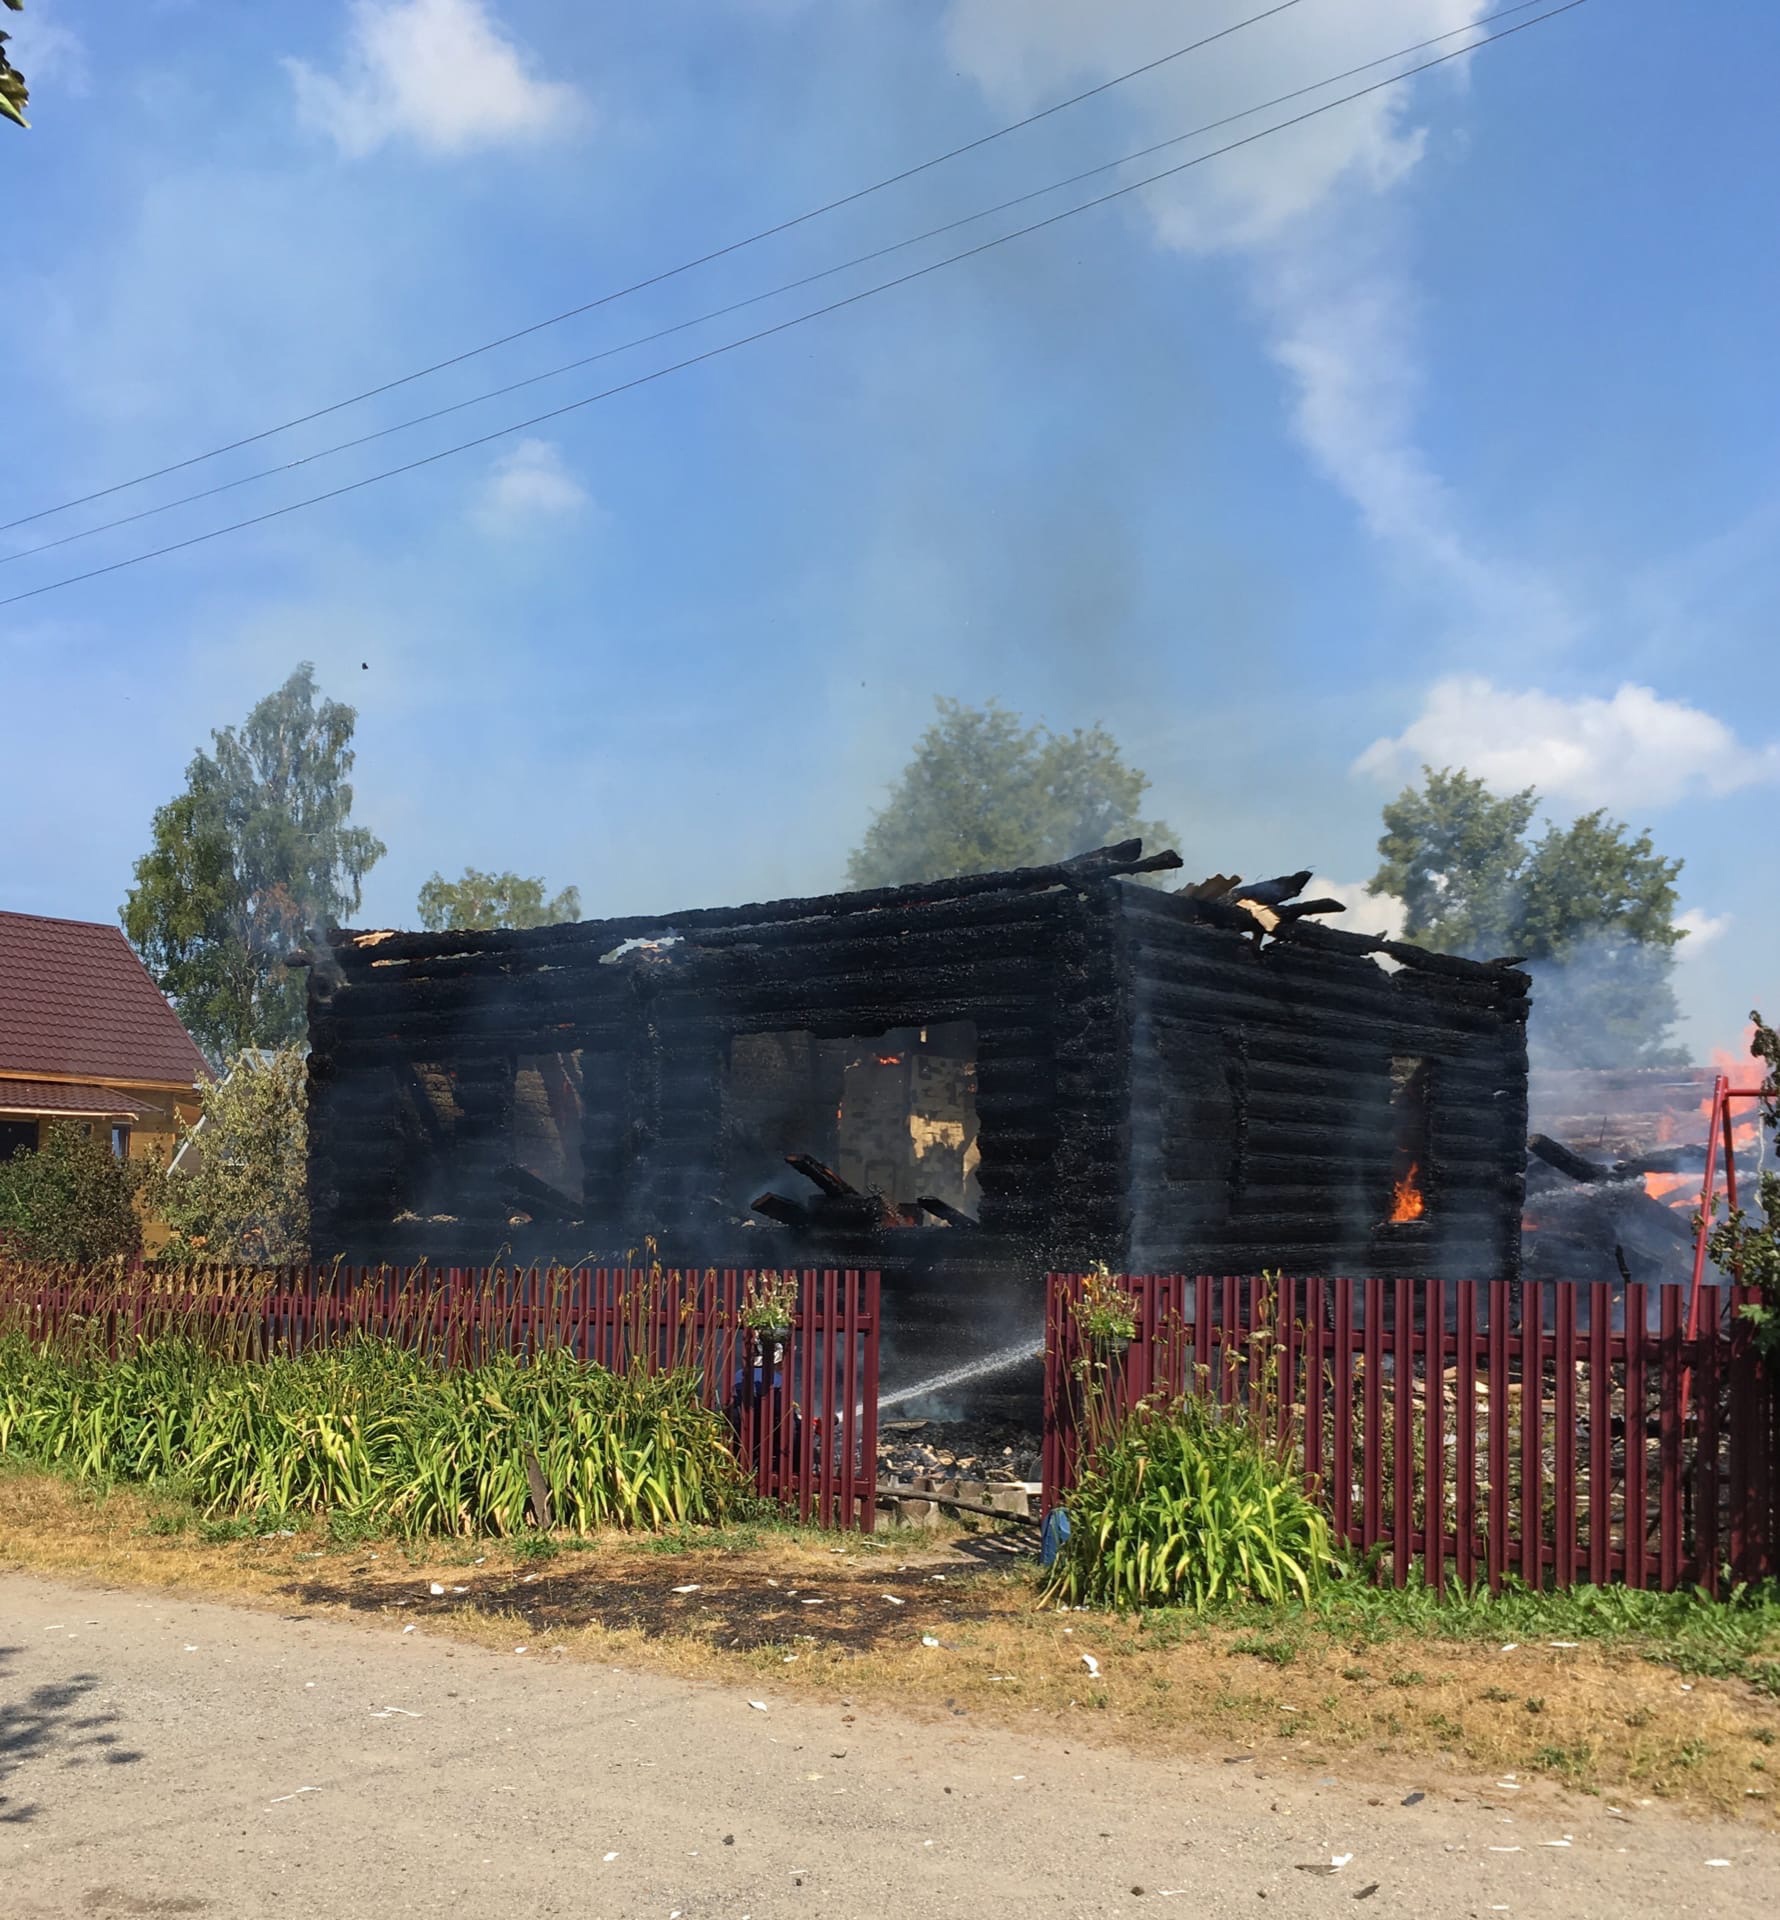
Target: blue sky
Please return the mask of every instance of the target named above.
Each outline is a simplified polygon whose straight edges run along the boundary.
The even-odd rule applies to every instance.
[[[1558,818],[1603,804],[1685,859],[1687,1040],[1726,1046],[1772,982],[1780,916],[1771,846],[1780,728],[1761,692],[1780,591],[1780,377],[1772,350],[1780,164],[1764,87],[1780,53],[1780,16],[1747,0],[1700,13],[1646,0],[1594,0],[1546,26],[912,285],[417,473],[136,568],[0,608],[0,905],[108,919],[190,754],[305,658],[359,714],[358,814],[391,849],[367,885],[366,924],[411,924],[420,881],[474,862],[578,884],[589,913],[645,911],[829,887],[940,695],[1002,702],[1061,728],[1103,720],[1147,771],[1192,870],[1316,870],[1354,888],[1372,871],[1379,806],[1425,758],[1544,790]],[[633,7],[548,0],[324,0],[303,8],[35,0],[8,24],[33,90],[33,132],[0,129],[7,212],[8,520],[292,416],[652,273],[929,156],[1261,9],[1267,0],[706,0]],[[2,554],[616,345],[1477,18],[1481,0],[1302,0],[1267,23],[836,215],[371,403],[147,488],[0,536]],[[885,277],[885,263],[276,479],[0,567],[0,592],[19,592],[493,429]]]

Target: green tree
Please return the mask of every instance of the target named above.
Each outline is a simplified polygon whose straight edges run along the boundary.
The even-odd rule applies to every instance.
[[[30,126],[23,112],[28,100],[28,89],[23,75],[11,65],[4,52],[4,46],[10,36],[0,31],[0,113],[24,128]],[[23,0],[5,0],[6,7],[16,12],[23,10]]]
[[[1126,762],[1115,740],[1100,726],[1058,735],[992,703],[978,709],[940,698],[938,719],[924,732],[898,784],[848,861],[849,884],[862,889],[1058,861],[1119,839],[1139,835],[1154,848],[1172,843],[1167,825],[1138,817],[1150,780]]]
[[[1531,840],[1527,835],[1540,801],[1534,788],[1499,797],[1462,770],[1424,768],[1422,789],[1407,789],[1383,809],[1382,861],[1367,890],[1395,895],[1405,902],[1407,939],[1475,958],[1523,955],[1535,977],[1532,1043],[1543,1056],[1566,1064],[1591,1067],[1668,1064],[1682,1057],[1666,1041],[1678,1017],[1672,982],[1674,952],[1686,932],[1674,924],[1681,862],[1657,854],[1648,831],[1637,835],[1599,809]]]
[[[152,847],[139,861],[121,916],[128,937],[213,1062],[248,1047],[282,1045],[302,1035],[304,1015],[303,983],[282,965],[287,952],[311,932],[346,920],[360,906],[363,877],[386,849],[367,829],[351,824],[354,708],[317,697],[313,667],[303,662],[279,690],[257,703],[242,726],[213,732],[213,753],[198,752],[188,768],[185,790],[155,812]]]
[[[308,1251],[306,1068],[303,1048],[290,1046],[269,1052],[246,1051],[236,1056],[224,1075],[204,1089],[202,1118],[195,1127],[181,1129],[184,1159],[163,1176],[159,1210],[175,1234],[168,1252],[244,1264],[282,1265],[305,1261]]]
[[[138,1199],[152,1175],[147,1163],[122,1161],[112,1154],[108,1142],[80,1123],[49,1122],[38,1150],[17,1155],[0,1166],[0,1245],[28,1259],[89,1265],[127,1258],[140,1250],[142,1233]]]
[[[509,871],[496,874],[467,867],[459,881],[448,882],[436,870],[420,889],[417,909],[422,925],[429,931],[538,927],[580,920],[579,890],[571,885],[547,900],[543,878],[521,876]]]
[[[1758,1179],[1757,1213],[1740,1208],[1712,1226],[1708,1244],[1711,1257],[1726,1272],[1735,1272],[1744,1285],[1761,1289],[1761,1301],[1742,1310],[1756,1326],[1758,1346],[1771,1368],[1780,1365],[1780,1176],[1769,1165],[1764,1167]],[[1780,1148],[1780,1033],[1766,1024],[1757,1010],[1750,1015],[1756,1029],[1750,1052],[1766,1066],[1762,1084],[1761,1121]]]

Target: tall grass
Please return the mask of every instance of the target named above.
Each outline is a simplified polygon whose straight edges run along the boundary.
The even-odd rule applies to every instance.
[[[1259,1436],[1247,1412],[1190,1396],[1165,1405],[1142,1403],[1103,1434],[1069,1503],[1071,1532],[1044,1593],[1047,1600],[1120,1608],[1179,1606],[1198,1611],[1233,1600],[1311,1601],[1335,1567],[1330,1526],[1291,1464]]]
[[[527,1358],[494,1352],[458,1368],[382,1339],[357,1338],[297,1355],[246,1356],[224,1341],[169,1332],[129,1344],[34,1340],[17,1327],[0,1337],[0,1448],[95,1479],[121,1479],[175,1487],[211,1512],[343,1514],[417,1535],[517,1532],[536,1511],[534,1472],[554,1523],[579,1529],[721,1522],[744,1494],[722,1418],[700,1404],[696,1377],[634,1364],[620,1374],[551,1348]]]

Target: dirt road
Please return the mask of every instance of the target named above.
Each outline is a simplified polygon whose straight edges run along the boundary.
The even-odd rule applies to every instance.
[[[1407,1806],[1404,1787],[1289,1773],[1228,1754],[1189,1764],[1145,1760],[950,1716],[927,1721],[739,1693],[583,1664],[537,1647],[497,1655],[397,1627],[261,1612],[0,1575],[0,1920],[189,1915],[225,1920],[574,1915],[596,1920],[826,1920],[1031,1914],[1577,1916],[1767,1914],[1780,1870],[1780,1841],[1752,1827],[1705,1826],[1650,1807],[1557,1796],[1536,1783],[1461,1794],[1437,1786]]]

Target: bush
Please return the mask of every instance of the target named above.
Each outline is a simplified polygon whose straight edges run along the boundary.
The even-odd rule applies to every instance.
[[[1046,1600],[1120,1608],[1183,1606],[1198,1612],[1223,1601],[1309,1601],[1334,1570],[1331,1529],[1289,1461],[1282,1461],[1261,1442],[1241,1414],[1192,1396],[1169,1406],[1141,1405],[1104,1438],[1068,1506],[1072,1530],[1045,1591]]]
[[[239,1053],[224,1076],[204,1089],[201,1127],[181,1130],[192,1164],[166,1174],[159,1198],[161,1210],[175,1236],[163,1255],[171,1261],[198,1257],[248,1265],[300,1264],[308,1258],[306,1067],[304,1048],[293,1046],[270,1052]]]
[[[23,1153],[0,1165],[0,1247],[26,1259],[93,1266],[128,1259],[140,1250],[143,1229],[136,1201],[151,1173],[145,1164],[118,1160],[106,1141],[69,1122],[51,1122],[37,1151]]]
[[[209,1513],[320,1513],[392,1526],[409,1534],[515,1533],[526,1525],[533,1462],[541,1475],[555,1523],[575,1529],[721,1522],[745,1491],[721,1417],[700,1404],[691,1374],[613,1373],[559,1349],[525,1361],[502,1355],[471,1368],[450,1370],[387,1342],[366,1339],[301,1355],[253,1361],[222,1357],[201,1342],[167,1338],[143,1343],[121,1359],[33,1342],[16,1331],[0,1339],[0,1447],[89,1478],[167,1485],[194,1498]]]

